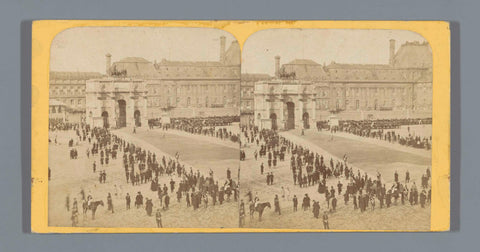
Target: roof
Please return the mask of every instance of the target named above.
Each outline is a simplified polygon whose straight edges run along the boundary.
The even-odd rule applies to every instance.
[[[205,67],[215,66],[219,66],[223,65],[219,62],[215,61],[172,61],[164,59],[161,59],[163,60],[156,64],[156,66],[157,68],[161,66],[188,66]]]
[[[432,68],[432,52],[430,47],[427,42],[421,43],[417,41],[415,42],[407,42],[402,45],[397,52],[394,57],[394,66],[398,68]]]
[[[225,53],[225,60],[224,64],[227,65],[240,65],[241,63],[241,54],[239,45],[237,41],[233,41],[228,49]]]
[[[390,65],[384,64],[345,64],[333,62],[330,63],[330,64],[325,67],[328,69],[341,69],[339,68],[344,69],[386,69],[391,68]]]
[[[151,62],[143,58],[139,57],[128,57],[124,58],[117,62],[122,63],[149,63]]]
[[[147,78],[155,78],[159,75],[155,69],[154,64],[142,58],[138,57],[128,57],[123,59],[112,64],[110,69],[111,71],[115,70],[120,72],[126,70],[126,74],[128,77]]]
[[[310,59],[295,59],[286,64],[302,65],[320,65],[314,61]]]

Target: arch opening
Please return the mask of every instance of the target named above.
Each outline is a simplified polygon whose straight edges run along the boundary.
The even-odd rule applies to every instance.
[[[118,103],[119,113],[117,125],[119,128],[122,127],[126,127],[126,101],[124,100],[118,100]]]

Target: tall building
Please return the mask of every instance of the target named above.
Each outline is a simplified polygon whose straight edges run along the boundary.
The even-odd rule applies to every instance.
[[[58,72],[52,71],[49,75],[49,92],[50,114],[49,118],[58,118],[58,104],[62,104],[63,112],[64,115],[68,110],[68,114],[63,116],[63,121],[75,122],[79,122],[85,119],[86,99],[86,82],[90,79],[101,78],[105,75],[95,72]]]
[[[75,76],[67,73],[54,73],[55,78],[51,78],[50,85],[56,84],[60,75],[63,82],[75,83],[75,87],[68,86],[75,104],[83,104],[77,108],[84,113],[87,122],[96,126],[102,126],[121,127],[134,125],[143,126],[147,119],[163,117],[186,117],[224,115],[238,115],[240,107],[240,48],[237,41],[232,42],[226,50],[225,37],[221,36],[220,41],[220,56],[218,61],[172,61],[164,59],[158,62],[151,62],[141,57],[128,57],[112,63],[112,54],[105,54],[107,76],[99,74],[81,73],[82,81],[77,81]],[[51,95],[51,99],[56,98],[62,98],[58,100],[68,105],[70,100]]]
[[[280,56],[275,57],[276,78],[268,81],[260,81],[255,83],[254,99],[255,107],[255,124],[263,128],[292,129],[302,127],[307,128],[319,121],[328,120],[330,116],[334,115],[341,120],[352,120],[394,118],[432,117],[432,53],[428,43],[410,42],[405,43],[395,53],[395,40],[390,40],[390,56],[388,64],[340,64],[332,61],[329,65],[322,65],[310,59],[296,59],[280,66]]]

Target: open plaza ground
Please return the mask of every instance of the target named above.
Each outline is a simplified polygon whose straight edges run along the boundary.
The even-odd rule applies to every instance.
[[[123,152],[119,152],[117,159],[112,159],[108,165],[100,165],[99,155],[87,157],[88,141],[78,141],[74,131],[56,131],[50,133],[49,156],[49,164],[51,172],[51,179],[49,183],[49,226],[71,226],[71,206],[74,200],[77,200],[80,214],[78,226],[99,227],[157,227],[155,216],[148,216],[144,207],[136,209],[133,205],[137,192],[141,192],[145,198],[153,199],[153,209],[161,208],[157,192],[150,190],[150,182],[134,186],[126,181],[122,160]],[[237,182],[238,162],[238,144],[225,140],[173,130],[164,131],[160,129],[149,130],[139,127],[134,135],[132,129],[125,128],[111,132],[127,141],[155,153],[160,161],[162,156],[173,159],[178,152],[180,163],[184,164],[187,171],[192,167],[192,171],[208,176],[211,168],[214,178],[221,184],[225,183],[227,167],[231,170],[233,179]],[[238,227],[238,203],[232,198],[221,205],[217,202],[215,206],[210,203],[207,208],[201,207],[196,210],[186,206],[185,197],[178,202],[174,191],[171,195],[169,210],[162,210],[162,219],[163,227],[204,228]],[[82,189],[95,200],[103,200],[106,205],[98,207],[95,220],[92,220],[90,212],[86,215],[82,214],[82,202],[80,193]],[[159,177],[159,185],[166,185],[170,188],[169,182],[172,178],[176,183],[176,189],[180,179],[174,174],[170,176],[164,175]],[[74,147],[78,152],[78,159],[70,159],[68,143],[69,139],[74,139]],[[107,196],[110,192],[112,196],[114,213],[107,211]],[[127,192],[132,198],[132,206],[130,210],[126,209],[125,197]],[[105,183],[99,183],[99,174],[100,170],[105,170],[107,177]],[[93,173],[93,163],[95,159],[97,166],[97,171]],[[67,197],[69,197],[70,211],[66,207]]]
[[[294,184],[290,164],[291,155],[287,154],[284,161],[279,161],[276,167],[268,168],[266,156],[255,161],[254,152],[258,147],[255,142],[243,145],[247,160],[241,162],[241,194],[247,212],[244,227],[259,228],[323,229],[322,219],[313,218],[312,208],[306,211],[301,210],[302,199],[306,193],[312,199],[320,202],[321,212],[326,211],[328,207],[324,195],[317,192],[318,184],[301,188]],[[306,130],[303,135],[299,129],[278,133],[282,136],[296,144],[307,148],[323,156],[328,163],[331,158],[341,161],[346,154],[349,167],[353,165],[353,172],[367,173],[369,177],[376,178],[377,172],[381,173],[383,182],[389,189],[394,179],[395,170],[399,175],[399,179],[403,184],[406,171],[410,173],[410,185],[415,182],[418,189],[421,184],[421,177],[431,165],[431,156],[430,152],[380,140],[361,137],[345,133],[331,133],[326,131]],[[425,230],[430,228],[430,205],[423,208],[418,205],[411,206],[407,201],[405,205],[394,201],[391,207],[380,209],[378,201],[374,210],[369,206],[367,211],[354,210],[351,197],[347,204],[344,203],[343,196],[337,196],[338,202],[336,212],[328,212],[330,229],[351,230]],[[248,213],[248,191],[258,197],[260,202],[270,202],[272,207],[266,209],[260,222],[256,212],[251,219]],[[349,180],[342,176],[338,178],[327,178],[327,188],[332,186],[336,189],[339,181],[343,184],[344,191]],[[410,126],[410,132],[414,130],[420,134],[431,134],[431,125],[425,126]],[[276,194],[280,199],[281,215],[274,212],[274,198]],[[274,185],[266,185],[266,174],[272,172],[274,176]],[[295,194],[299,200],[298,211],[294,212],[292,199]],[[265,168],[264,175],[261,175],[260,167],[263,162]],[[408,132],[407,127],[401,127],[403,131]]]

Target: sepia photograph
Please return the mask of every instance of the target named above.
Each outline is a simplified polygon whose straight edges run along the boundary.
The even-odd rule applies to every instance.
[[[60,227],[127,227],[150,228],[238,228],[239,184],[240,80],[240,46],[230,33],[218,29],[206,28],[116,27],[77,27],[64,30],[55,37],[51,46],[49,83],[48,208],[48,225]]]
[[[32,179],[32,184],[43,185],[45,213],[39,216],[48,230],[63,232],[220,232],[266,232],[270,230],[303,232],[346,231],[422,231],[445,230],[449,212],[442,212],[449,203],[448,185],[448,173],[447,138],[440,136],[447,128],[435,129],[434,125],[447,126],[448,113],[438,114],[441,107],[434,96],[434,75],[442,75],[434,65],[435,60],[431,37],[405,29],[358,29],[296,28],[291,24],[273,29],[262,23],[248,33],[228,32],[215,26],[151,27],[131,26],[105,22],[114,26],[79,26],[59,30],[53,37],[48,55],[48,95],[45,99],[45,133],[48,125],[48,136],[45,140],[44,180]],[[441,85],[446,85],[449,79],[437,79]],[[31,191],[41,192],[37,185]]]
[[[251,228],[349,230],[395,230],[430,231],[432,116],[432,50],[428,42],[419,33],[403,30],[278,29],[267,29],[255,33],[248,38],[242,50],[241,101],[241,125],[240,226]]]

